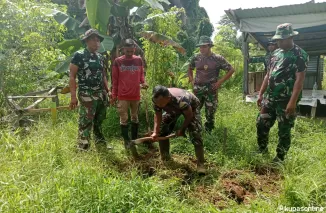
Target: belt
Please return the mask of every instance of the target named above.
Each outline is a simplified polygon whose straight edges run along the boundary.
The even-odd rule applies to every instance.
[[[207,86],[215,83],[218,81],[209,81],[211,82],[203,83],[196,83],[193,85],[198,86]]]

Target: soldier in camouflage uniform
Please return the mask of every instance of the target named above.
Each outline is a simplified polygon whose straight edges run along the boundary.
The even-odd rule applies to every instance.
[[[264,57],[254,57],[249,59],[249,63],[264,63],[264,67],[265,67],[264,71],[266,72],[268,67],[269,67],[271,58],[273,53],[278,47],[277,42],[270,40],[267,45],[268,51]]]
[[[261,107],[260,112],[257,118],[257,135],[259,150],[260,152],[264,153],[268,152],[268,137],[270,129],[276,120],[278,121],[278,128],[279,142],[276,150],[277,154],[273,161],[276,162],[282,162],[290,147],[291,141],[291,129],[294,125],[299,99],[300,101],[308,60],[308,54],[293,42],[293,37],[299,33],[292,30],[292,24],[288,23],[278,25],[275,36],[272,38],[277,41],[279,48],[273,54],[270,65],[262,86],[260,90],[257,104]]]
[[[78,149],[83,150],[88,150],[90,146],[90,134],[93,127],[95,142],[102,143],[106,143],[101,129],[101,125],[106,116],[106,108],[108,105],[107,95],[109,91],[108,89],[108,85],[104,69],[104,61],[102,55],[97,52],[103,39],[96,30],[90,29],[85,34],[81,40],[86,43],[86,48],[75,53],[71,61],[70,68],[70,77],[71,99],[70,108],[74,109],[78,104],[76,92],[76,76],[78,80],[78,98],[80,102],[78,127],[79,131],[78,140]]]
[[[154,142],[158,136],[166,136],[170,134],[173,130],[178,119],[180,115],[183,115],[185,119],[181,129],[177,131],[177,136],[184,136],[187,128],[189,132],[190,138],[195,148],[195,151],[197,159],[197,169],[198,173],[204,174],[206,171],[204,164],[204,151],[202,138],[201,133],[202,129],[200,111],[200,102],[198,98],[193,94],[185,90],[177,88],[167,88],[163,86],[156,86],[153,90],[153,99],[155,113],[154,124],[154,132],[152,135]],[[159,141],[159,147],[161,155],[161,159],[165,161],[170,159],[170,144],[168,139],[166,140]]]
[[[200,101],[201,105],[200,104],[199,111],[205,104],[205,113],[206,117],[205,130],[211,132],[214,127],[215,113],[217,108],[218,100],[217,90],[219,89],[223,82],[224,82],[230,78],[234,72],[233,67],[228,63],[224,57],[215,54],[211,52],[211,48],[213,44],[211,40],[208,36],[201,36],[198,46],[200,47],[200,53],[192,57],[191,60],[188,71],[189,82],[191,82],[194,86],[193,92],[197,97]],[[227,74],[223,77],[219,79],[220,69],[226,70]],[[193,70],[196,69],[196,75],[194,80],[193,78]]]

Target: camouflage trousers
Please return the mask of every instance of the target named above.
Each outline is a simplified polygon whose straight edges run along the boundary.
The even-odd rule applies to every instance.
[[[210,132],[214,127],[215,119],[215,114],[217,109],[218,103],[218,98],[217,91],[213,90],[212,88],[212,84],[196,85],[195,83],[193,92],[199,100],[200,102],[200,107],[199,109],[200,111],[205,104],[205,115],[206,119],[205,126],[205,130]]]
[[[187,129],[190,137],[191,142],[196,146],[203,146],[203,142],[201,133],[202,131],[201,117],[199,109],[196,109],[193,113],[194,113],[194,115],[193,119],[189,125]],[[174,129],[180,114],[165,113],[165,111],[162,117],[161,129],[160,136],[166,136],[172,133]]]
[[[92,127],[93,131],[95,140],[100,140],[104,139],[103,136],[102,132],[101,125],[103,121],[106,117],[106,105],[104,101],[100,99],[96,100],[93,100],[83,101],[82,98],[79,98],[80,102],[79,115],[79,119],[78,123],[79,129],[79,138],[80,142],[85,143],[89,143]]]
[[[256,123],[257,131],[257,140],[260,151],[264,151],[267,150],[269,133],[271,128],[274,124],[277,119],[278,123],[278,133],[279,139],[278,145],[276,150],[279,157],[284,158],[290,147],[291,141],[291,130],[294,126],[295,121],[296,117],[295,115],[287,116],[285,112],[288,102],[270,102],[265,99],[262,102],[262,106],[260,112],[257,117]]]

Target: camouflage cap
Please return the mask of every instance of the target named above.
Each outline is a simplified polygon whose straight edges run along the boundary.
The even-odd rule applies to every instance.
[[[274,40],[279,40],[286,39],[288,38],[299,34],[298,32],[293,30],[292,25],[291,23],[285,23],[277,26],[276,32],[274,36],[271,38]]]
[[[196,46],[198,47],[204,45],[208,45],[208,44],[212,46],[214,46],[212,40],[211,41],[210,37],[206,36],[201,36],[197,45]]]
[[[93,29],[90,29],[86,31],[81,40],[84,41],[88,38],[92,36],[92,35],[96,35],[100,40],[101,43],[104,39],[105,38],[101,36],[97,30]]]

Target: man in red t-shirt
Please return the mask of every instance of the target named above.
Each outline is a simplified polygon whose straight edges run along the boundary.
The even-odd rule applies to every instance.
[[[130,144],[128,121],[128,113],[129,107],[131,110],[131,140],[137,139],[138,135],[138,128],[139,124],[138,117],[138,111],[140,99],[140,89],[148,87],[145,81],[144,76],[144,65],[141,57],[135,56],[135,42],[131,39],[126,39],[123,47],[124,55],[115,59],[112,69],[112,95],[111,104],[113,104],[118,100],[117,108],[120,116],[120,120],[121,132],[126,150],[130,149],[133,157],[137,158],[138,154],[135,146]]]

